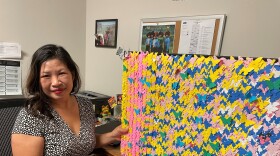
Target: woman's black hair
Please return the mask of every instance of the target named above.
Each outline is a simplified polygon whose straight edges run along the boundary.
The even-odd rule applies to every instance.
[[[71,93],[75,94],[76,92],[77,94],[81,86],[81,81],[79,73],[79,69],[77,65],[73,60],[69,54],[63,47],[56,45],[52,44],[48,44],[41,47],[33,54],[32,59],[30,66],[29,72],[26,83],[26,92],[29,97],[26,101],[25,106],[28,111],[33,115],[35,116],[44,115],[52,119],[53,117],[49,108],[50,100],[48,96],[44,93],[40,84],[40,73],[41,65],[46,61],[52,59],[58,59],[64,63],[71,72],[71,73],[73,77],[73,87]]]

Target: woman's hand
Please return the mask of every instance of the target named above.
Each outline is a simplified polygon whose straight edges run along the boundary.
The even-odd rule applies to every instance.
[[[120,124],[118,127],[117,127],[112,131],[108,133],[100,134],[96,134],[96,147],[101,147],[105,145],[107,145],[114,142],[119,141],[121,140],[121,136],[122,136],[128,133],[128,128],[122,128]]]
[[[128,132],[128,128],[122,128],[120,124],[119,126],[114,129],[111,133],[111,137],[117,141],[120,141],[121,140],[121,136],[127,134]]]

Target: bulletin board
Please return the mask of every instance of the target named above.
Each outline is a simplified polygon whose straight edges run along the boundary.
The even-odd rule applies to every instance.
[[[177,17],[155,18],[145,18],[141,20],[140,27],[140,42],[139,40],[140,51],[159,52],[167,53],[172,54],[193,54],[216,55],[220,55],[222,43],[224,28],[225,30],[226,15],[205,15],[201,16],[189,16]],[[151,41],[156,36],[158,41]],[[166,35],[169,35],[167,41],[166,39]],[[159,48],[152,48],[157,47]]]

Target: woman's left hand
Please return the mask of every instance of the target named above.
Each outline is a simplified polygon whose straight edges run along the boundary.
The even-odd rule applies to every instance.
[[[120,141],[121,140],[121,136],[127,134],[128,132],[128,128],[122,128],[122,126],[120,125],[114,129],[111,133],[112,138],[117,139],[115,140]]]
[[[121,140],[121,136],[122,136],[128,133],[128,128],[122,128],[121,125],[117,127],[112,131],[108,133],[100,134],[96,134],[96,147],[101,147],[105,145],[107,145],[114,142],[119,141]]]

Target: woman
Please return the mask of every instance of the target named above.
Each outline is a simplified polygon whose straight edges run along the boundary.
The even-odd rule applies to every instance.
[[[92,104],[88,99],[75,96],[75,94],[79,91],[81,84],[78,67],[66,50],[60,46],[50,44],[41,47],[33,54],[29,74],[27,79],[26,90],[29,95],[25,107],[20,111],[13,128],[11,141],[12,145],[12,151],[14,156],[22,156],[26,155],[30,156],[47,155],[76,155],[78,156],[87,155],[92,152],[95,147],[99,147],[120,140],[121,136],[127,133],[129,131],[120,127],[115,128],[112,132],[99,135],[95,135],[95,116],[92,110]]]

